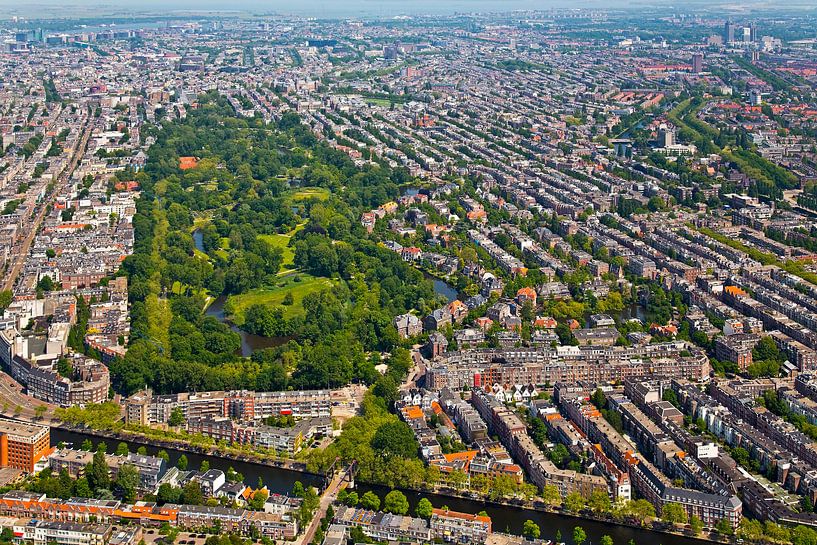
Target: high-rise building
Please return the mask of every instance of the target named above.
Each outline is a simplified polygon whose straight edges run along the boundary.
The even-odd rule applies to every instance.
[[[673,129],[664,124],[659,127],[658,134],[658,141],[659,147],[665,148],[669,148],[675,144],[675,133]]]
[[[6,419],[0,419],[0,467],[12,467],[30,473],[34,471],[34,465],[40,460],[47,455],[50,448],[50,427],[32,424]]]
[[[734,42],[735,36],[735,26],[732,22],[727,20],[724,26],[724,34],[723,38],[725,44],[730,44],[728,43]]]
[[[703,72],[703,54],[699,53],[694,53],[692,57],[692,72],[697,74]]]

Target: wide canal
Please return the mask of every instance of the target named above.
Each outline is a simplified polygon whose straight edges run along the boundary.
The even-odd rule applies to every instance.
[[[638,545],[699,545],[706,542],[696,539],[618,525],[577,518],[555,513],[549,513],[516,507],[491,504],[480,500],[466,499],[404,490],[412,510],[421,497],[427,497],[435,507],[446,506],[455,511],[474,513],[484,511],[492,518],[494,531],[521,534],[524,521],[530,519],[537,523],[542,530],[542,538],[555,540],[560,531],[562,541],[570,543],[574,526],[581,526],[587,533],[588,545],[599,544],[603,535],[611,535],[616,545],[627,545],[631,539]],[[290,491],[297,480],[306,485],[322,486],[322,477],[250,462],[235,461],[218,457],[169,448],[165,448],[170,458],[170,464],[175,465],[182,453],[188,458],[188,469],[198,469],[203,461],[207,461],[210,468],[226,471],[230,467],[243,475],[246,483],[254,488],[260,480],[273,492],[286,493]],[[52,428],[51,433],[52,443],[71,443],[76,449],[88,438],[95,445],[100,442],[106,443],[108,452],[115,452],[119,440],[108,440],[81,433]],[[356,490],[361,495],[370,489],[382,499],[389,492],[388,488],[357,483]],[[143,445],[149,454],[155,455],[161,448],[139,442],[125,441],[133,452]]]

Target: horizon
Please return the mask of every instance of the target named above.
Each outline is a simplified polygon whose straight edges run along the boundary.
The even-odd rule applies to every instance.
[[[739,4],[726,0],[714,3],[703,0],[690,0],[683,2],[667,0],[584,0],[579,4],[569,0],[347,0],[333,2],[324,0],[303,0],[295,5],[285,0],[242,0],[236,3],[225,0],[123,0],[116,2],[108,0],[81,0],[33,2],[22,6],[18,0],[0,0],[0,16],[17,16],[39,20],[69,19],[93,17],[99,18],[161,16],[191,16],[216,13],[257,16],[262,15],[285,15],[323,18],[364,17],[380,17],[466,14],[471,13],[510,13],[516,11],[547,11],[553,9],[562,9],[615,11],[667,9],[680,13],[707,13],[740,14],[788,11],[817,10],[817,6],[807,0],[796,0],[789,2],[757,0]]]

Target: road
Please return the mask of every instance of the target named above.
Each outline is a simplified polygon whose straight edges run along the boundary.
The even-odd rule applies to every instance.
[[[56,406],[34,398],[23,393],[23,387],[5,372],[0,372],[0,404],[3,416],[11,416],[29,421],[38,421],[35,408],[39,406],[45,406],[47,409],[43,416],[42,423],[48,423],[53,412]]]
[[[328,507],[337,499],[338,493],[346,487],[347,482],[344,480],[350,468],[346,467],[341,471],[337,472],[321,496],[319,506],[315,513],[309,526],[306,530],[299,534],[295,541],[295,545],[306,545],[312,542],[315,533],[320,525],[320,521],[326,514]]]
[[[400,387],[400,391],[407,391],[416,388],[418,383],[425,375],[426,370],[425,361],[419,351],[420,345],[412,346],[412,360],[413,366],[409,371],[405,380]]]
[[[92,130],[90,122],[84,129],[84,134],[73,151],[70,163],[60,174],[54,191],[41,202],[36,219],[31,223],[26,236],[22,245],[15,245],[14,264],[10,269],[3,285],[3,290],[12,290],[19,274],[25,263],[31,245],[48,210],[48,205],[51,198],[62,193],[70,180],[75,169],[80,160],[84,155]]]

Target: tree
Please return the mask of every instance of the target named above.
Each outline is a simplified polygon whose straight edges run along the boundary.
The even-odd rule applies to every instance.
[[[264,509],[264,506],[270,494],[265,490],[261,489],[256,491],[253,495],[251,500],[249,504],[250,509],[260,511]]]
[[[384,499],[384,511],[391,513],[401,515],[408,513],[409,507],[408,501],[405,495],[401,492],[397,490],[393,490],[387,494]]]
[[[203,460],[200,465],[199,471],[203,473],[209,471],[210,467],[209,461],[205,460]]]
[[[137,454],[142,455],[147,455],[147,448],[144,446],[140,446],[137,450]]]
[[[179,501],[182,503],[192,505],[201,505],[204,501],[204,496],[200,485],[194,481],[190,481],[183,487]]]
[[[541,534],[541,530],[539,526],[533,521],[528,519],[524,522],[523,527],[523,535],[528,539],[538,539]]]
[[[407,424],[398,420],[391,420],[381,425],[375,433],[372,439],[371,445],[374,450],[382,456],[386,458],[397,457],[408,459],[416,458],[419,447],[415,438],[414,434]]]
[[[76,480],[73,487],[75,496],[83,498],[91,498],[93,495],[93,493],[88,482],[87,478],[83,476]]]
[[[174,504],[179,502],[182,490],[177,487],[175,487],[168,483],[164,483],[159,486],[157,494],[157,501],[161,504],[169,503]]]
[[[637,500],[631,500],[626,504],[625,512],[632,517],[643,524],[655,518],[656,513],[655,508],[650,502],[644,499],[639,499]]]
[[[109,468],[107,464],[105,454],[103,450],[99,449],[94,453],[92,461],[90,464],[90,471],[86,470],[86,475],[92,490],[97,491],[101,489],[110,489],[110,479]]]
[[[11,303],[13,299],[13,294],[11,290],[2,290],[0,293],[0,312],[4,311]]]
[[[734,531],[731,525],[727,519],[723,518],[716,524],[715,529],[719,534],[724,535],[733,535]]]
[[[674,503],[668,503],[662,507],[661,519],[665,522],[672,524],[686,524],[687,520],[687,512],[680,504]]]
[[[609,496],[605,491],[599,490],[594,490],[591,494],[588,505],[594,513],[609,513],[611,510],[611,502]]]
[[[129,455],[129,448],[126,442],[120,442],[117,447],[116,451],[116,455],[121,456],[127,456],[128,453]]]
[[[168,464],[170,460],[169,454],[168,454],[166,450],[162,449],[158,451],[157,456],[159,458],[165,461],[166,464]]]
[[[171,413],[168,419],[168,425],[174,427],[183,425],[185,421],[183,413],[181,407],[174,407],[171,411]]]
[[[548,452],[548,456],[553,463],[560,468],[564,468],[567,460],[569,460],[570,456],[569,452],[563,443],[559,443]]]
[[[176,465],[178,469],[183,471],[187,470],[188,464],[188,459],[185,454],[182,454],[179,458]]]
[[[380,499],[375,493],[371,491],[367,491],[360,499],[360,506],[365,509],[376,511],[380,509]]]
[[[90,439],[86,438],[82,443],[80,448],[84,451],[89,452],[93,451],[93,445]]]
[[[34,409],[35,413],[35,417],[39,420],[42,419],[44,415],[48,408],[44,405],[39,405]]]
[[[140,482],[140,475],[138,469],[131,464],[125,464],[119,468],[117,476],[114,491],[126,502],[133,502],[136,497],[136,491]]]
[[[345,505],[353,507],[357,506],[360,500],[359,499],[359,495],[355,492],[350,492],[346,497],[345,502],[344,500]]]
[[[587,537],[585,530],[582,527],[578,526],[574,528],[572,538],[573,536],[573,541],[574,545],[582,545],[586,541]]]
[[[689,523],[691,531],[695,536],[699,535],[703,529],[703,523],[701,519],[696,515],[692,515],[689,520]]]
[[[542,491],[542,497],[545,502],[550,506],[558,506],[562,504],[562,500],[558,486],[550,484],[545,486]]]
[[[600,541],[600,545],[613,545],[613,540],[611,536],[607,535],[603,535]]]
[[[433,511],[433,506],[431,502],[426,498],[421,498],[417,504],[415,508],[415,515],[420,518],[426,519],[430,519]]]
[[[580,493],[576,492],[572,492],[565,497],[564,502],[564,507],[569,511],[573,513],[577,513],[585,508],[585,500]]]

